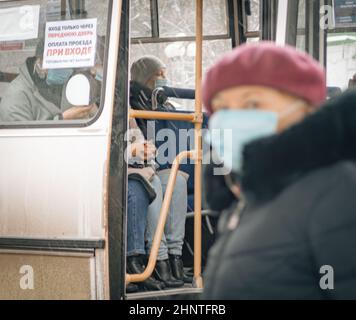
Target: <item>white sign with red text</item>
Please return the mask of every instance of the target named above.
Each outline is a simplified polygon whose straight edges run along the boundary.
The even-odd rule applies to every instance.
[[[43,66],[44,69],[75,68],[90,67],[94,66],[95,62],[97,31],[97,19],[84,19],[80,20],[73,20],[49,22],[46,23],[45,43],[44,47]]]

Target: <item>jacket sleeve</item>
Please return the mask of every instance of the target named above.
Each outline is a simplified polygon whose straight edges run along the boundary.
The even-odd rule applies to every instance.
[[[330,177],[329,184],[325,193],[317,200],[311,213],[309,233],[316,272],[320,281],[319,285],[326,283],[330,285],[330,280],[332,290],[326,290],[321,287],[326,298],[335,299],[356,299],[356,256],[355,252],[356,238],[356,166],[349,163],[343,163],[341,169],[337,171],[334,177]],[[326,266],[327,270],[320,269]]]
[[[6,96],[4,96],[0,104],[0,120],[3,122],[26,121],[32,121],[36,120],[34,114],[33,116],[31,102],[28,98],[24,92],[20,91],[10,90]]]

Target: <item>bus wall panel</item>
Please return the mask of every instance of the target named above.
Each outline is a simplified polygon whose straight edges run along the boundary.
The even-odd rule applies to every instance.
[[[89,255],[78,255],[62,254],[30,253],[2,252],[0,255],[0,300],[87,300],[96,298],[95,281],[95,264],[94,257]]]

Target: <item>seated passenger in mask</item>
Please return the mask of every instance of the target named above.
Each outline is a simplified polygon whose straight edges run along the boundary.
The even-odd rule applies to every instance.
[[[0,103],[0,122],[28,121],[68,120],[74,120],[90,118],[96,114],[97,110],[96,103],[89,106],[71,106],[65,97],[64,91],[65,85],[70,78],[74,73],[74,69],[54,69],[46,70],[42,68],[42,61],[44,45],[41,40],[36,49],[36,55],[27,59],[25,63],[20,67],[19,76],[11,82]]]
[[[158,255],[158,259],[154,273],[155,277],[167,287],[173,288],[183,286],[185,282],[191,283],[192,279],[186,276],[184,272],[182,257],[182,250],[185,234],[185,225],[187,210],[187,184],[188,176],[183,172],[179,171],[166,224]],[[147,222],[145,236],[147,254],[151,253],[154,235],[159,221],[160,213],[170,174],[170,170],[160,170],[156,165],[155,161],[146,162],[143,168],[129,168],[129,173],[134,170],[142,173],[145,171],[150,173],[148,180],[149,184],[154,190],[156,194],[156,198],[150,205],[147,212]],[[163,62],[154,56],[146,56],[133,63],[131,70],[131,78],[132,82],[137,84],[145,90],[146,95],[150,96],[156,87],[163,87],[167,86],[166,73],[166,68]],[[148,148],[153,154],[153,160],[156,156],[156,147],[149,141],[147,141],[147,122],[132,120],[130,124],[131,134],[136,143],[130,142],[140,149]],[[137,97],[133,97],[131,93],[130,102],[132,108],[136,102],[142,104],[139,109],[150,109],[151,100],[144,101]],[[142,257],[133,255],[128,260],[129,273],[134,273],[134,267]],[[174,107],[167,102],[164,104],[165,110],[174,110]],[[141,240],[141,251],[143,246]],[[136,267],[136,272],[140,271]],[[135,131],[135,137],[132,135]]]
[[[140,91],[144,94],[141,96],[130,96],[131,107],[135,109],[155,109],[154,102],[151,98],[156,88],[163,88],[168,86],[167,71],[167,67],[158,57],[147,55],[142,57],[133,63],[131,69],[131,91],[134,92]],[[160,104],[165,110],[174,111],[178,105],[169,99],[164,99]]]

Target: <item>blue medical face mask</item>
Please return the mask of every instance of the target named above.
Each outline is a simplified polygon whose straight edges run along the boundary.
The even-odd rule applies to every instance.
[[[96,73],[95,79],[100,82],[103,82],[103,68],[102,70],[101,68],[97,70]]]
[[[49,69],[48,72],[46,80],[46,82],[49,86],[56,85],[64,85],[70,78],[74,72],[74,70],[72,69]]]
[[[169,82],[168,81],[167,79],[157,79],[155,82],[155,88],[166,87],[167,87]]]
[[[246,145],[255,140],[269,136],[277,133],[279,120],[300,106],[304,102],[298,101],[280,115],[274,112],[255,110],[223,110],[216,113],[212,116],[209,123],[210,137],[210,141],[219,159],[223,161],[226,168],[227,169],[237,173],[241,172],[243,159],[243,150]]]

